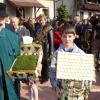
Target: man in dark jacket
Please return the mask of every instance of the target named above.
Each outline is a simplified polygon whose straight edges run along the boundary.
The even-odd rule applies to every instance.
[[[97,72],[100,67],[99,58],[100,60],[100,14],[97,14],[93,16],[90,18],[90,21],[93,26],[93,34],[94,32],[93,36],[94,34],[93,38],[92,47],[92,52],[95,56],[97,60],[96,64],[97,62]]]

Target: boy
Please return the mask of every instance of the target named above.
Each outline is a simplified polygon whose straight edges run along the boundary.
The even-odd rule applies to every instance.
[[[71,98],[68,96],[72,94],[68,91],[71,89],[67,86],[71,84],[71,80],[56,80],[56,69],[55,71],[56,67],[56,62],[57,62],[56,60],[58,59],[56,59],[58,51],[63,52],[67,52],[78,53],[82,53],[83,55],[84,51],[83,51],[79,48],[78,48],[74,42],[74,41],[77,36],[73,27],[69,25],[68,25],[66,26],[65,26],[62,32],[62,44],[60,46],[55,52],[52,58],[50,68],[50,78],[51,84],[53,88],[54,89],[55,89],[60,100],[71,100],[69,99],[73,100],[71,99],[76,100],[83,100],[84,96],[81,97],[81,98],[77,96],[77,97],[74,98],[74,97]],[[78,84],[80,83],[78,80]],[[63,87],[63,83],[65,84]],[[73,92],[72,95],[73,97]],[[80,91],[79,92],[80,94]]]

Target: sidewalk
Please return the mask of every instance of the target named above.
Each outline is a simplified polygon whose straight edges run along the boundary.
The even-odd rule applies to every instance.
[[[47,83],[39,84],[38,82],[37,86],[38,84],[39,96],[39,100],[57,100],[57,97],[55,93],[52,89],[50,83],[50,81],[45,82]],[[21,84],[21,100],[28,100],[28,94],[27,85],[22,83]]]
[[[39,100],[57,100],[57,97],[55,93],[52,89],[50,83],[50,81],[47,82],[42,84],[36,84],[38,85],[39,95]],[[91,93],[89,95],[89,99],[87,100],[100,100],[100,73],[99,71],[96,75],[96,82],[94,82],[94,84],[92,86]],[[28,100],[28,92],[26,84],[22,84],[21,93],[21,100]]]

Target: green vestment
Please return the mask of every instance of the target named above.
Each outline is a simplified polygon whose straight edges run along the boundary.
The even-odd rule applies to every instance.
[[[5,95],[7,94],[8,98],[7,100],[19,100],[19,98],[16,93],[14,85],[14,81],[11,80],[7,73],[7,72],[11,67],[14,60],[20,53],[20,48],[18,36],[14,33],[10,31],[9,30],[4,28],[4,30],[3,28],[0,32],[0,60],[2,63],[2,67],[1,65],[2,69],[1,67],[3,73],[2,74],[1,78],[0,79],[0,100],[5,100],[4,97],[4,93]],[[5,88],[7,93],[6,94],[3,89]],[[5,84],[3,83],[4,81],[5,83]],[[4,86],[5,85],[7,86]]]

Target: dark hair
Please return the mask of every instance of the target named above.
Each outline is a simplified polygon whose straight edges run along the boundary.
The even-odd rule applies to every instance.
[[[75,29],[72,25],[68,24],[66,24],[62,27],[61,34],[72,34],[76,35]]]
[[[62,20],[61,20],[58,22],[58,26],[62,25],[63,23],[64,25],[64,21]]]
[[[43,27],[42,32],[47,33],[51,30],[53,29],[51,25],[49,24],[47,24]]]
[[[0,3],[0,18],[3,18],[7,16],[6,9],[6,4],[4,3]]]
[[[38,19],[45,18],[43,19],[47,20],[47,18],[44,14],[40,14],[38,17]]]
[[[89,21],[90,21],[90,22],[93,26],[98,27],[98,24],[100,28],[100,14],[96,14],[92,16]]]

